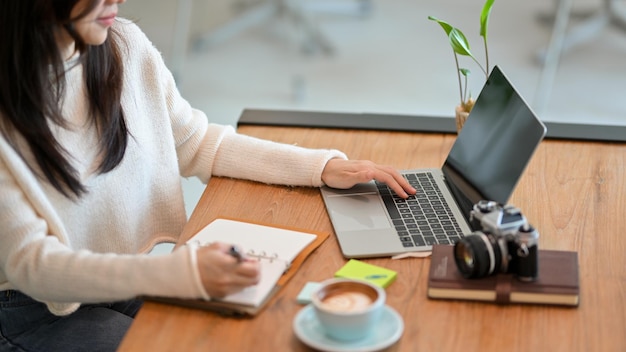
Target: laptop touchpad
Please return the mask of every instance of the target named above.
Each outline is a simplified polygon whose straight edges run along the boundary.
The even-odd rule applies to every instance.
[[[376,229],[383,229],[392,227],[389,221],[378,194],[360,194],[356,195],[332,196],[326,198],[327,208],[333,221],[333,225],[336,227],[335,231],[352,231]]]

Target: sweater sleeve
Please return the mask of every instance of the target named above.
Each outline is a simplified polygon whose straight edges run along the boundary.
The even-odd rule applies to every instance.
[[[272,184],[281,184],[297,186],[322,186],[321,174],[328,160],[335,158],[347,159],[345,154],[337,150],[317,149],[312,149],[269,141],[231,132],[223,137],[215,159],[213,170],[214,175],[245,179]]]
[[[142,295],[156,295],[189,298],[209,298],[201,285],[198,271],[194,247],[184,246],[170,254],[158,256],[108,253],[97,253],[92,251],[72,249],[62,226],[51,219],[41,218],[48,208],[28,168],[0,137],[0,225],[0,290],[17,289],[48,305],[51,312],[61,315],[70,313],[82,303],[116,301]]]

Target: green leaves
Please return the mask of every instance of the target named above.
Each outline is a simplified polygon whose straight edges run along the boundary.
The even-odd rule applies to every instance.
[[[450,44],[456,54],[473,57],[471,53],[469,43],[462,31],[452,26],[446,22],[437,18],[433,16],[429,16],[428,19],[432,20],[440,24],[446,33],[449,39]]]
[[[480,22],[480,36],[482,36],[486,42],[487,39],[488,27],[488,22],[491,10],[492,7],[495,0],[487,0],[484,5],[481,13]]]

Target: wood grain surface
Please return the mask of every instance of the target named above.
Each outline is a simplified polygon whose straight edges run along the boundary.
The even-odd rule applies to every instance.
[[[426,286],[430,259],[363,259],[367,262],[398,271],[398,278],[387,290],[387,303],[403,316],[405,329],[401,339],[387,350],[394,351],[626,351],[626,345],[626,176],[626,145],[615,143],[546,140],[541,144],[509,202],[519,207],[540,233],[539,248],[578,251],[580,267],[581,302],[578,308],[524,305],[501,306],[487,303],[431,300],[426,297]],[[309,257],[298,272],[261,315],[250,319],[234,319],[209,312],[147,302],[137,317],[121,346],[120,351],[310,351],[293,333],[292,321],[302,306],[296,303],[296,296],[306,282],[326,280],[347,261],[341,254],[319,192],[312,188],[274,186],[239,180],[212,178],[184,231],[183,241],[218,216],[226,216],[330,232],[330,238]],[[455,140],[455,135],[368,131],[244,126],[238,132],[281,142],[316,148],[335,148],[346,152],[351,159],[366,159],[404,169],[420,167],[440,167]]]

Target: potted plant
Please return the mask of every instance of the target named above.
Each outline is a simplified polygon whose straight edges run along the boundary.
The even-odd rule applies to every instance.
[[[439,23],[445,32],[452,47],[456,65],[459,86],[460,98],[460,103],[455,110],[457,131],[460,131],[474,104],[474,100],[468,91],[467,82],[470,70],[466,68],[462,68],[459,63],[459,55],[470,57],[479,67],[485,75],[485,81],[487,80],[490,71],[487,40],[488,26],[488,22],[492,6],[495,0],[486,0],[481,13],[480,20],[480,35],[483,39],[483,43],[485,51],[485,67],[480,63],[471,52],[469,42],[461,30],[448,24],[448,23],[433,16],[429,16],[428,19]]]

